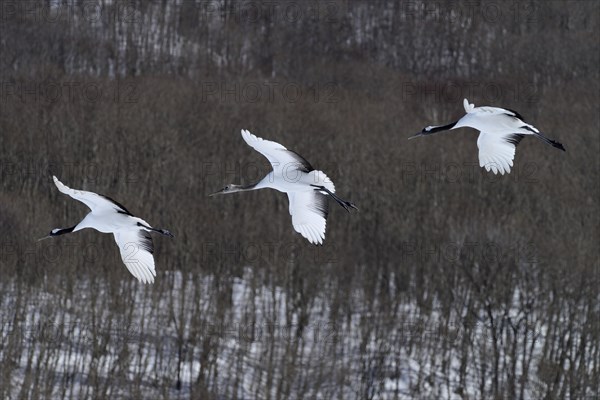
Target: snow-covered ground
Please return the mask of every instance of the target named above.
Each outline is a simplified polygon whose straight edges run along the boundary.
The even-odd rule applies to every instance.
[[[2,284],[0,347],[2,366],[0,386],[6,390],[8,380],[11,389],[3,395],[9,398],[30,397],[37,393],[50,398],[81,398],[95,396],[102,398],[184,398],[210,395],[214,398],[399,398],[479,398],[493,386],[494,342],[491,328],[482,322],[464,330],[464,319],[444,320],[436,310],[424,315],[414,303],[384,314],[376,312],[386,306],[369,302],[362,292],[345,300],[344,312],[326,296],[303,299],[276,285],[258,285],[254,270],[248,267],[225,291],[227,299],[217,301],[220,291],[214,276],[194,277],[177,272],[163,276],[164,284],[173,286],[168,295],[156,296],[152,286],[144,287],[128,281],[120,291],[122,298],[109,302],[111,288],[104,283],[81,282],[69,289],[72,295],[57,294],[56,290],[32,292],[26,300],[12,296],[17,290],[14,282]],[[523,398],[535,398],[536,373],[547,327],[530,325],[530,332],[516,330],[514,337],[503,336],[496,354],[502,370],[511,369],[518,376],[529,375]],[[515,360],[509,353],[513,343],[517,346]]]

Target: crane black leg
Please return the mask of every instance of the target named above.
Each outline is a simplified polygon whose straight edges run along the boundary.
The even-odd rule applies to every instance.
[[[322,191],[326,193],[331,197],[347,211],[350,212],[350,208],[355,208],[353,209],[360,210],[352,202],[346,201],[342,199],[334,193],[330,191],[330,190],[323,186],[317,185],[312,185],[311,183],[311,186],[315,187],[317,191]]]
[[[151,230],[155,232],[160,233],[169,237],[174,238],[174,236],[170,231],[163,229],[146,226],[138,222],[137,225],[138,226]]]
[[[163,229],[152,229],[155,230],[157,232],[170,237],[173,238],[174,238],[174,236],[170,231]]]

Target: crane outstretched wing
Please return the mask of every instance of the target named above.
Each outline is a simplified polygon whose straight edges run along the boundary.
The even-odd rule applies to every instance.
[[[291,168],[308,173],[314,169],[307,160],[298,154],[288,149],[282,145],[273,141],[265,140],[254,135],[247,130],[241,130],[241,135],[246,142],[257,151],[264,155],[272,165],[274,171],[284,171]]]
[[[56,176],[53,176],[54,183],[60,192],[66,194],[72,198],[83,203],[93,211],[97,211],[100,209],[114,209],[118,212],[133,216],[124,206],[109,197],[87,191],[72,189],[68,187],[58,180]]]
[[[479,149],[479,156],[480,166],[485,168],[488,171],[492,170],[495,175],[499,172],[503,175],[505,172],[509,173],[512,166],[516,147],[523,137],[523,135],[517,134],[508,134],[500,135],[481,132],[478,138],[477,144]]]
[[[139,229],[131,229],[131,230],[116,232],[114,234],[115,240],[120,251],[121,257],[125,265],[131,274],[143,283],[153,283],[156,275],[153,254],[153,244],[151,236],[147,231]]]
[[[483,106],[479,107],[470,112],[473,113],[489,116],[494,115],[503,115],[512,117],[520,121],[525,124],[522,116],[518,113],[512,110],[508,109],[488,106]]]
[[[476,107],[465,98],[463,101],[463,105],[467,114],[472,113],[487,115],[507,115],[512,117],[518,119],[524,123],[524,118],[517,112],[513,110],[505,108],[501,108],[488,106],[484,106]]]
[[[295,230],[312,243],[317,244],[322,244],[325,237],[326,225],[326,221],[328,213],[328,201],[327,196],[316,191],[307,191],[303,192],[288,192],[289,204],[289,211],[292,217],[292,222]]]

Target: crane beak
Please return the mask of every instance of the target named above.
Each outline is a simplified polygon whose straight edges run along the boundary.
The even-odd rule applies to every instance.
[[[46,239],[53,237],[49,235],[44,237],[43,237],[37,240],[37,242],[39,242]]]
[[[420,132],[414,135],[409,137],[408,139],[410,140],[418,137],[423,136],[422,132]]]
[[[224,193],[223,192],[223,190],[219,190],[219,191],[209,194],[209,197],[214,196],[220,194]]]

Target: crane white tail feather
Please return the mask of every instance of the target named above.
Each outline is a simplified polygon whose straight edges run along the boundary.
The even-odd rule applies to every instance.
[[[333,193],[335,193],[335,186],[331,179],[329,179],[327,175],[322,171],[318,170],[314,170],[309,173],[310,180],[311,180],[310,184],[319,186],[323,186]]]

